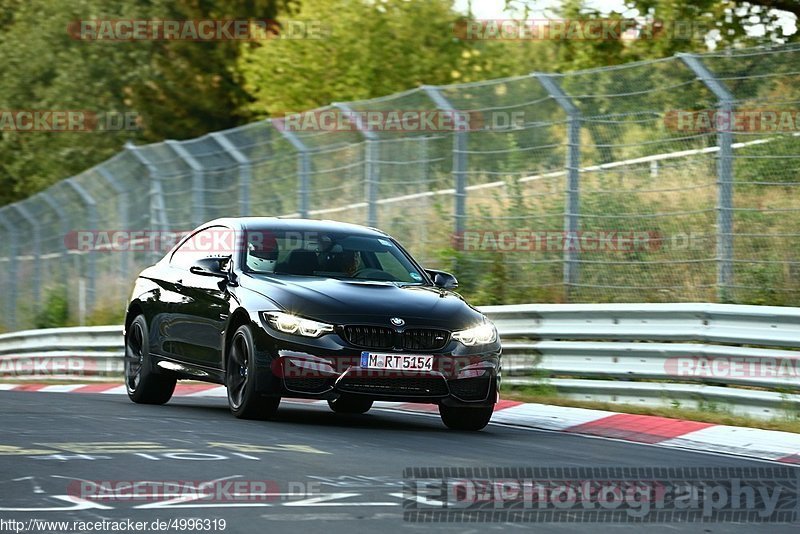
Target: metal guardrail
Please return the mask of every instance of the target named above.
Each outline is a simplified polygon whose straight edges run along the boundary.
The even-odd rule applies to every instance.
[[[97,326],[91,327],[57,328],[14,332],[0,335],[0,379],[63,379],[102,380],[111,377],[120,377],[123,371],[123,356],[124,352],[122,332],[122,326]]]
[[[504,342],[504,383],[520,386],[552,386],[559,394],[576,399],[655,406],[677,406],[707,410],[723,410],[760,417],[797,417],[800,407],[800,350],[790,350],[800,347],[800,308],[712,304],[574,304],[490,306],[481,308],[495,323]]]
[[[587,400],[719,410],[764,417],[795,417],[800,410],[800,349],[800,328],[800,308],[706,304],[534,304],[530,305],[488,306],[481,308],[496,324],[504,345],[504,384],[553,387],[561,395]],[[118,376],[122,371],[122,326],[105,326],[24,331],[0,335],[0,378],[70,378],[91,379]]]

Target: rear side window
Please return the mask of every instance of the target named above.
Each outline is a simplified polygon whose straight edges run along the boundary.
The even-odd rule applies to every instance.
[[[236,247],[235,232],[227,227],[214,226],[195,233],[184,242],[173,253],[170,259],[170,265],[181,269],[188,270],[199,259],[211,256],[231,256]]]

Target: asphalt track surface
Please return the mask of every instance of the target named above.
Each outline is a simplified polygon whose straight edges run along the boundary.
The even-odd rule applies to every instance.
[[[0,520],[92,521],[117,520],[225,519],[227,533],[300,532],[304,534],[351,532],[640,532],[797,532],[797,525],[716,523],[692,524],[627,524],[609,525],[573,522],[547,523],[416,523],[402,519],[402,469],[415,466],[636,467],[670,466],[695,467],[765,467],[768,463],[560,433],[520,429],[494,424],[478,433],[447,431],[436,415],[399,413],[378,408],[358,417],[334,414],[324,406],[283,403],[275,420],[264,422],[238,420],[231,416],[224,399],[177,397],[165,406],[134,405],[123,395],[0,392]],[[162,500],[73,500],[81,481],[202,481],[220,480],[267,481],[282,496],[250,503],[173,501]],[[40,524],[30,532],[77,532],[71,529],[47,529]],[[186,529],[182,532],[222,532],[211,528],[207,530]],[[0,522],[0,533],[12,531],[7,523]]]

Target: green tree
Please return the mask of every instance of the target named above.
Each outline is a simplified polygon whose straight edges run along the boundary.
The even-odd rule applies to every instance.
[[[643,31],[637,39],[569,39],[554,41],[557,54],[554,70],[564,71],[625,63],[631,61],[668,57],[678,52],[705,51],[712,44],[718,48],[724,48],[796,41],[800,36],[798,32],[788,36],[784,36],[781,24],[789,12],[800,19],[800,2],[796,0],[758,0],[742,1],[718,0],[626,0],[624,12],[605,12],[593,7],[585,0],[566,0],[548,12],[551,17],[572,20],[608,19],[613,20],[636,19]],[[506,0],[506,9],[526,19],[541,7],[537,0]],[[676,26],[676,22],[693,25],[694,31],[689,32]],[[662,32],[657,29],[657,22],[663,23]]]
[[[25,3],[6,0],[3,4],[4,30],[0,36],[0,53],[4,74],[0,79],[0,110],[82,110],[99,113],[135,111],[129,96],[131,85],[142,75],[146,48],[132,43],[98,43],[77,41],[69,36],[67,29],[71,21],[87,18],[129,18],[136,16],[133,2],[121,3],[109,8],[103,0],[79,0],[69,3],[34,0]],[[136,131],[71,133],[2,131],[0,135],[0,203],[6,203],[26,196],[110,156],[128,139],[137,139],[139,135]]]
[[[426,0],[306,0],[292,17],[303,21],[321,21],[325,38],[300,40],[276,39],[246,47],[239,62],[245,89],[255,100],[245,108],[260,116],[265,116],[305,110],[340,101],[368,99],[410,89],[423,84],[437,85],[482,80],[514,74],[525,74],[546,63],[547,54],[536,56],[531,48],[509,43],[459,40],[454,28],[464,15],[452,10],[451,2],[433,2]]]
[[[238,75],[234,68],[241,48],[241,42],[234,40],[207,42],[176,40],[155,42],[149,47],[148,76],[133,86],[132,99],[137,110],[143,115],[146,139],[157,141],[167,138],[184,139],[199,136],[212,131],[226,129],[248,122],[251,118],[246,105],[248,96],[243,89]],[[233,20],[248,19],[275,20],[279,5],[289,10],[288,2],[277,0],[224,0],[212,2],[199,2],[195,0],[155,0],[149,11],[154,18],[186,20]]]
[[[70,133],[0,131],[0,205],[23,198],[106,159],[121,149],[126,141],[144,142],[175,138],[182,139],[241,124],[250,120],[244,105],[248,97],[242,89],[234,68],[241,44],[235,41],[202,42],[180,41],[95,41],[75,39],[67,30],[71,22],[89,19],[272,19],[279,5],[288,9],[288,0],[223,0],[212,2],[152,0],[121,0],[113,4],[102,0],[76,0],[69,2],[45,0],[0,0],[0,17],[4,30],[0,35],[0,62],[5,74],[0,79],[0,110],[84,110],[100,114],[129,112],[138,114],[141,129],[137,131]]]

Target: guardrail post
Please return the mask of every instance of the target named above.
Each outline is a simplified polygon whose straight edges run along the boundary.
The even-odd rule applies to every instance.
[[[297,171],[298,177],[298,210],[300,218],[307,218],[309,214],[310,172],[309,148],[299,138],[295,133],[285,128],[277,128],[285,139],[298,151]],[[274,124],[271,119],[271,124]]]
[[[117,209],[122,227],[121,230],[129,233],[134,229],[130,228],[129,205],[129,196],[128,191],[116,177],[107,169],[101,165],[96,168],[98,172],[111,186],[114,190],[117,196]],[[129,269],[130,251],[120,252],[121,257],[120,264],[120,273],[123,278],[128,279]]]
[[[78,194],[86,206],[89,230],[92,231],[97,230],[97,215],[96,202],[86,189],[74,180],[74,177],[63,181]],[[96,268],[96,251],[87,251],[86,276],[87,283],[86,294],[86,306],[87,310],[92,310],[95,298]]]
[[[733,199],[732,150],[732,131],[721,128],[721,122],[716,120],[717,134],[717,140],[719,151],[717,162],[717,182],[718,190],[717,213],[717,297],[720,302],[726,302],[730,300],[729,289],[733,282],[733,223],[732,219]],[[734,107],[735,97],[721,81],[717,79],[698,57],[691,54],[681,53],[677,56],[692,70],[697,77],[717,98],[717,105],[724,118],[730,118]]]
[[[5,232],[8,238],[9,264],[8,268],[6,272],[10,282],[6,289],[7,293],[6,310],[7,323],[10,329],[14,330],[17,324],[16,317],[17,289],[17,271],[18,239],[13,225],[3,213],[4,209],[0,209],[0,225],[5,228]]]
[[[199,226],[205,222],[205,184],[204,167],[195,157],[178,142],[174,140],[166,140],[165,143],[189,166],[192,171],[192,201],[191,218],[193,227]]]
[[[239,173],[239,216],[246,216],[250,214],[250,190],[252,179],[252,165],[249,159],[225,136],[223,132],[214,132],[209,135],[227,154],[237,162]]]
[[[378,165],[378,159],[375,153],[376,149],[376,142],[379,138],[377,134],[365,126],[360,114],[356,113],[345,103],[333,103],[332,105],[342,111],[363,137],[365,141],[365,198],[367,205],[367,210],[366,225],[372,227],[377,227],[378,223],[377,203],[378,191],[380,180]]]
[[[456,129],[453,134],[453,148],[452,173],[455,193],[454,198],[454,234],[456,242],[460,244],[465,228],[466,217],[467,183],[466,175],[467,167],[467,131],[460,129]],[[455,114],[456,110],[445,96],[440,93],[439,87],[426,85],[421,87],[439,110]]]
[[[144,156],[139,147],[135,146],[132,142],[127,142],[124,147],[148,170],[150,180],[149,199],[149,220],[151,227],[163,233],[169,229],[164,200],[161,174],[155,165],[148,159]],[[151,240],[149,250],[151,260],[156,263],[162,254],[156,248],[152,238]]]
[[[567,114],[568,134],[567,142],[568,150],[566,159],[567,179],[564,228],[565,232],[565,238],[570,239],[576,237],[579,230],[580,202],[580,144],[581,118],[579,110],[551,75],[540,73],[533,73],[533,75],[556,102]],[[577,247],[565,247],[564,256],[563,282],[565,286],[567,300],[579,281],[580,254]]]
[[[31,250],[34,257],[33,272],[33,284],[32,291],[33,309],[37,312],[40,301],[40,294],[42,278],[41,277],[41,236],[40,225],[38,221],[23,204],[24,203],[20,202],[11,205],[10,207],[16,210],[26,221],[32,229],[32,237]]]

